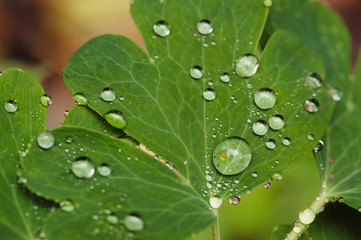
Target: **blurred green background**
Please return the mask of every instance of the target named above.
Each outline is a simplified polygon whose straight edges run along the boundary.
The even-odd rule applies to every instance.
[[[53,103],[48,109],[48,128],[56,127],[62,122],[64,110],[69,109],[73,104],[72,97],[62,82],[61,78],[62,70],[70,56],[83,44],[94,36],[105,33],[117,33],[128,37],[144,48],[144,44],[129,13],[130,0],[0,0],[0,71],[10,67],[22,68],[35,76],[41,81],[45,91],[53,97]],[[225,201],[220,209],[220,220],[222,240],[255,240],[268,239],[273,228],[279,224],[290,223],[297,219],[298,214],[301,209],[309,205],[318,193],[320,184],[315,163],[310,156],[289,170],[280,182],[272,182],[272,187],[268,189],[260,187],[243,196],[239,205],[235,206]],[[329,5],[342,16],[349,28],[352,36],[353,52],[353,60],[355,60],[361,40],[361,14],[361,0],[324,0],[325,4]],[[207,229],[189,239],[194,240],[211,240],[211,229]]]

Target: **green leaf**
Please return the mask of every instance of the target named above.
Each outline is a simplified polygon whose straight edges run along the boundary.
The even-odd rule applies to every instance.
[[[1,134],[0,141],[0,197],[1,201],[0,216],[0,231],[1,239],[7,240],[20,239],[36,239],[39,235],[48,210],[45,208],[46,204],[42,201],[31,194],[17,182],[17,173],[18,169],[19,153],[26,154],[27,149],[27,145],[34,136],[45,129],[46,113],[46,108],[40,104],[40,99],[44,92],[37,80],[24,71],[16,69],[10,69],[3,72],[0,78],[0,130]],[[19,182],[23,182],[27,180],[19,178]]]
[[[350,37],[347,28],[340,17],[322,3],[314,0],[273,0],[273,4],[270,10],[264,34],[261,42],[265,42],[275,30],[280,29],[286,30],[295,34],[312,48],[320,57],[325,65],[326,71],[324,79],[327,84],[331,84],[334,88],[341,89],[346,92],[349,86],[348,79],[351,64]]]
[[[64,71],[64,82],[74,95],[80,93],[86,97],[88,106],[102,116],[112,111],[117,111],[126,121],[125,132],[170,163],[206,200],[215,195],[223,198],[241,194],[269,180],[276,172],[280,174],[310,151],[323,134],[331,113],[333,104],[325,89],[312,89],[304,84],[309,73],[314,72],[324,75],[323,64],[311,50],[293,35],[283,31],[277,32],[270,39],[259,60],[259,68],[256,74],[248,78],[241,78],[234,71],[235,60],[246,54],[258,54],[257,47],[267,13],[267,9],[260,0],[254,1],[228,1],[226,5],[221,1],[153,1],[137,0],[132,6],[132,14],[143,36],[151,59],[135,44],[127,38],[114,35],[105,35],[92,39],[73,55]],[[217,145],[229,137],[246,140],[252,151],[252,158],[248,166],[244,171],[231,176],[224,176],[218,172],[212,162],[213,151]],[[285,127],[278,131],[270,129],[266,136],[260,137],[252,133],[252,124],[260,120],[267,121],[275,114],[281,114],[285,121]],[[271,88],[276,95],[276,105],[269,110],[263,110],[257,107],[254,102],[255,92],[265,88]],[[197,23],[203,19],[207,19],[212,23],[213,31],[210,35],[202,35],[197,32]],[[321,106],[318,112],[313,114],[306,112],[303,106],[305,101],[315,97]],[[161,37],[153,33],[154,24],[166,24],[158,21],[166,21],[170,27],[170,35]],[[101,97],[102,90],[112,88],[116,96],[114,101],[105,101]],[[270,138],[276,142],[276,150],[268,150],[265,145]],[[229,73],[230,81],[225,83],[220,80],[222,73]],[[315,135],[315,142],[309,141],[307,137],[311,133]],[[292,141],[289,146],[282,145],[282,139]],[[202,75],[201,79],[195,80],[190,75],[190,71],[194,66],[198,66],[191,73],[195,79]],[[160,34],[167,34],[167,25],[163,30]],[[216,97],[209,101],[205,100],[202,95],[208,98]],[[178,9],[182,9],[182,14],[176,14]],[[232,167],[232,160],[229,164],[229,171]],[[158,25],[154,28],[158,31]]]
[[[51,214],[45,226],[45,232],[48,239],[135,239],[183,239],[190,234],[208,226],[215,221],[215,216],[209,208],[208,203],[203,201],[194,189],[183,183],[177,175],[163,164],[137,148],[127,140],[119,139],[92,130],[70,126],[64,126],[50,131],[55,139],[55,144],[51,149],[45,150],[33,143],[28,155],[21,162],[23,170],[22,176],[27,179],[27,186],[39,195],[60,202],[60,206],[67,205]],[[128,216],[137,216],[144,225],[144,229],[140,231],[128,231],[124,222]],[[107,173],[102,166],[108,167],[111,171]]]

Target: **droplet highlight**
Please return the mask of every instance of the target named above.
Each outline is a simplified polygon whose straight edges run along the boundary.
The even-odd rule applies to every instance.
[[[252,76],[256,73],[259,66],[259,62],[257,57],[255,55],[249,54],[247,54],[240,57],[240,58],[236,60],[235,67],[236,72],[239,76],[243,78],[247,78]]]

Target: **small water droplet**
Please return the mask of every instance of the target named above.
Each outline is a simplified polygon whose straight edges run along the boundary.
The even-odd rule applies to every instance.
[[[87,99],[83,94],[79,93],[78,93],[74,95],[73,98],[77,105],[86,105],[87,103]]]
[[[273,139],[269,139],[265,144],[268,149],[272,150],[276,148],[276,141]]]
[[[138,232],[143,230],[144,226],[143,220],[139,217],[135,215],[129,215],[125,217],[124,224],[127,229],[128,230],[134,232]]]
[[[261,136],[265,135],[268,131],[268,126],[266,122],[262,120],[258,120],[257,122],[253,123],[252,128],[252,130],[256,135]]]
[[[341,91],[337,89],[333,88],[330,88],[328,91],[332,99],[332,100],[336,101],[340,101],[343,95]]]
[[[213,180],[212,176],[208,175],[206,175],[205,178],[207,181],[212,181]]]
[[[72,171],[75,176],[79,178],[87,179],[92,177],[94,174],[95,170],[94,166],[87,157],[78,157],[72,164]]]
[[[322,81],[323,81],[321,76],[317,73],[311,73],[307,76],[305,84],[310,87],[313,88],[318,88],[322,85]]]
[[[18,107],[17,102],[14,100],[10,100],[6,102],[5,105],[5,110],[9,113],[13,113],[17,111]]]
[[[111,215],[106,216],[106,219],[108,223],[113,224],[117,224],[119,221],[118,217],[115,215],[113,214],[109,214]]]
[[[264,185],[265,188],[267,189],[271,188],[271,183],[270,182],[266,182]]]
[[[190,75],[193,79],[197,80],[203,77],[203,69],[199,66],[195,66],[191,68],[190,71]]]
[[[253,85],[249,83],[248,82],[246,86],[248,89],[252,89],[253,87]]]
[[[209,101],[213,100],[213,98],[214,100],[216,96],[216,92],[211,88],[207,88],[203,93],[204,100],[205,99]]]
[[[104,177],[109,176],[111,172],[111,169],[109,165],[107,164],[102,164],[97,168],[97,172],[100,173],[98,174]]]
[[[309,140],[312,141],[314,140],[314,134],[309,134],[308,137]]]
[[[119,129],[124,129],[126,125],[126,120],[124,118],[122,113],[116,110],[114,110],[107,112],[104,116],[105,120],[111,125]]]
[[[68,143],[72,143],[73,142],[73,138],[69,136],[66,137],[66,142]]]
[[[40,99],[41,104],[45,107],[47,107],[52,104],[52,97],[49,95],[48,94],[44,94]]]
[[[324,144],[322,140],[319,140],[319,141],[315,147],[314,146],[314,151],[317,152],[323,151],[322,150],[324,146]]]
[[[217,209],[222,205],[223,201],[221,198],[215,197],[210,197],[209,201],[209,205],[210,204],[212,208]]]
[[[165,21],[163,20],[161,20],[154,24],[153,29],[154,33],[159,36],[161,37],[165,37],[169,35],[170,33],[171,28],[169,24]]]
[[[62,201],[59,204],[60,207],[62,211],[68,212],[72,212],[74,209],[74,203],[73,205],[72,201],[66,200]]]
[[[255,93],[254,97],[254,101],[257,106],[261,109],[269,109],[273,107],[275,105],[276,101],[276,95],[272,89],[266,88],[262,88]]]
[[[213,32],[213,28],[212,24],[209,20],[205,19],[202,20],[197,23],[197,29],[200,34],[204,35],[208,35]]]
[[[307,112],[312,113],[314,113],[318,111],[319,109],[319,102],[315,99],[308,99],[310,100],[306,100],[304,104],[304,108]]]
[[[229,74],[225,72],[226,73],[224,73],[220,76],[220,80],[225,83],[229,82],[230,80],[230,75]]]
[[[233,175],[237,174],[241,172],[248,167],[251,160],[252,154],[251,149],[248,143],[243,139],[235,137],[231,137],[233,138],[228,138],[222,141],[218,144],[214,150],[213,155],[213,162],[215,167],[221,174],[228,175]]]
[[[64,117],[67,117],[69,114],[69,110],[64,110]]]
[[[252,76],[256,73],[259,66],[258,58],[255,56],[251,54],[247,54],[240,57],[240,58],[236,60],[235,68],[236,72],[239,76],[243,78],[247,78]]]
[[[307,225],[311,224],[314,220],[316,215],[315,211],[310,208],[306,208],[302,210],[299,214],[299,221],[303,224]]]
[[[283,139],[282,138],[282,143],[284,146],[288,146],[292,143],[291,142],[290,138],[286,137]]]
[[[271,179],[275,181],[280,181],[282,179],[282,175],[279,173],[275,173],[273,174]]]
[[[37,136],[37,142],[40,148],[41,147],[43,149],[49,149],[53,147],[55,142],[55,139],[53,135],[48,131],[45,131],[41,133]]]
[[[240,196],[235,196],[229,199],[230,204],[234,205],[238,205],[239,204],[241,199],[240,200]]]
[[[269,122],[269,126],[274,130],[279,130],[283,128],[285,124],[283,116],[276,114],[278,115],[275,115],[271,117],[270,116]]]
[[[269,8],[270,7],[272,6],[272,0],[264,0],[264,6]]]
[[[257,172],[253,172],[252,175],[252,177],[257,178],[258,177],[258,173]]]
[[[106,88],[104,88],[101,93],[100,96],[103,100],[109,102],[113,101],[116,97],[116,95],[113,89],[108,87]]]

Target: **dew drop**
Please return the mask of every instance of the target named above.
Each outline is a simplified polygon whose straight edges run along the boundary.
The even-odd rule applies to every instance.
[[[252,130],[256,135],[261,136],[265,135],[268,131],[268,126],[266,122],[262,120],[260,120],[252,124]]]
[[[230,75],[228,73],[224,73],[220,76],[220,80],[225,83],[229,82],[230,80]]]
[[[312,141],[314,140],[314,134],[309,134],[308,137],[309,140]]]
[[[104,115],[105,120],[111,125],[119,129],[124,129],[126,125],[126,121],[124,118],[122,113],[116,110],[112,110],[108,112]]]
[[[65,201],[61,201],[59,204],[60,207],[62,211],[67,212],[72,212],[74,209],[74,204],[72,202],[68,200],[64,200]]]
[[[273,174],[271,179],[275,181],[280,181],[282,179],[282,175],[279,173],[275,173]]]
[[[240,196],[235,196],[229,199],[230,204],[234,205],[238,205],[239,204],[241,199],[240,200]]]
[[[44,95],[40,98],[40,100],[41,104],[45,107],[47,107],[52,104],[52,97],[50,95],[46,94]]]
[[[212,181],[213,180],[212,176],[208,175],[206,175],[205,178],[207,181]]]
[[[271,188],[271,183],[270,182],[266,182],[264,185],[265,188],[267,189]]]
[[[91,178],[94,174],[95,171],[94,166],[87,157],[78,157],[72,164],[72,171],[75,176],[79,178],[87,179]]]
[[[134,232],[138,232],[143,230],[144,226],[143,220],[139,217],[134,215],[129,215],[125,217],[124,224],[127,229],[128,230]]]
[[[69,110],[64,110],[64,117],[67,117],[69,114]]]
[[[292,143],[291,142],[290,138],[286,137],[283,139],[282,138],[282,143],[284,146],[288,146]]]
[[[276,141],[273,139],[269,139],[265,144],[268,149],[272,150],[276,148]]]
[[[312,223],[314,220],[316,215],[315,211],[310,208],[306,208],[302,210],[299,214],[299,221],[303,224],[307,225]]]
[[[252,175],[252,177],[257,178],[258,177],[258,173],[257,172],[253,172]]]
[[[264,0],[264,6],[269,8],[270,7],[272,6],[272,0]]]
[[[317,152],[323,151],[321,150],[324,148],[324,144],[322,140],[319,140],[319,141],[315,147],[314,146],[314,151]]]
[[[308,99],[310,100],[306,100],[304,104],[304,108],[307,112],[312,113],[314,113],[318,111],[319,109],[319,102],[315,99]]]
[[[203,69],[199,66],[195,66],[191,68],[190,71],[190,75],[193,79],[197,80],[203,77]]]
[[[116,215],[112,214],[111,214],[107,216],[106,217],[106,221],[111,224],[117,224],[119,221],[118,217]]]
[[[100,173],[98,174],[104,177],[109,176],[111,172],[111,169],[109,165],[107,164],[103,164],[101,165],[97,168],[97,172]]]
[[[170,33],[171,28],[169,24],[165,21],[163,20],[161,20],[154,24],[153,29],[154,33],[159,36],[161,37],[165,37],[169,35]]]
[[[83,94],[79,93],[78,93],[76,94],[75,94],[73,98],[77,105],[86,105],[87,103],[87,99]]]
[[[209,101],[213,100],[213,98],[214,100],[216,96],[216,92],[211,88],[207,88],[203,93],[204,100],[205,99]]]
[[[9,113],[13,113],[17,111],[18,107],[18,106],[15,100],[10,100],[6,102],[5,105],[5,110]]]
[[[223,201],[221,198],[215,197],[210,197],[209,201],[209,205],[210,204],[212,208],[217,209],[222,205]]]
[[[48,131],[45,131],[41,133],[37,136],[37,142],[40,148],[41,147],[43,149],[49,149],[53,147],[55,142],[55,139],[53,135]]]
[[[109,102],[113,101],[116,97],[116,95],[113,89],[108,87],[103,89],[100,96],[104,101]]]
[[[204,35],[208,35],[213,32],[213,28],[212,24],[209,20],[205,19],[202,20],[197,23],[197,29],[200,34]]]
[[[323,81],[321,76],[317,73],[311,73],[307,76],[306,81],[306,85],[312,88],[318,88],[322,85],[322,81]]]
[[[269,109],[273,107],[275,105],[276,101],[276,95],[272,89],[266,88],[264,88],[257,91],[254,96],[254,101],[258,108],[259,107],[261,109]]]
[[[278,115],[275,115],[271,117],[270,116],[269,122],[269,126],[274,130],[279,130],[283,128],[285,124],[283,116],[276,114]]]
[[[340,101],[341,99],[343,94],[342,93],[342,92],[337,89],[332,88],[331,87],[328,91],[332,99],[332,100],[336,101]]]
[[[248,143],[243,139],[235,137],[231,137],[224,140],[219,143],[214,150],[213,155],[213,162],[215,167],[221,174],[226,175],[234,175],[239,173],[246,169],[250,162],[252,156],[251,149]]]
[[[255,56],[251,54],[247,54],[240,57],[240,58],[236,60],[235,67],[236,72],[239,76],[243,78],[247,78],[252,76],[256,73],[259,66],[258,58]]]

